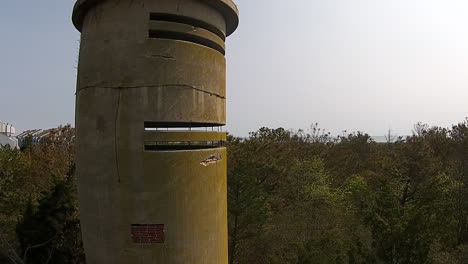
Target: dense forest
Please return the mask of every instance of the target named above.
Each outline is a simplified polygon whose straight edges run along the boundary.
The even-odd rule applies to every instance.
[[[281,128],[277,129],[262,128],[245,138],[228,136],[229,264],[289,264],[368,263],[403,264],[408,263],[459,264],[468,263],[468,187],[468,119],[448,129],[419,124],[415,126],[413,135],[405,138],[395,138],[389,135],[387,143],[376,143],[366,134],[360,132],[334,137],[313,125],[310,130],[293,132]],[[69,125],[60,128],[38,144],[27,144],[19,150],[2,147],[0,151],[0,263],[84,263],[76,198],[76,179],[74,175],[74,131]]]

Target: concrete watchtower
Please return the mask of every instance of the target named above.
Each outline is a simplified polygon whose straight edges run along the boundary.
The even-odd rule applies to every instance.
[[[78,0],[73,11],[73,24],[82,33],[80,50],[76,99],[76,126],[77,172],[79,183],[79,198],[83,238],[87,263],[112,264],[126,263],[197,264],[227,264],[227,249],[226,149],[222,146],[227,136],[220,129],[226,122],[225,38],[238,27],[238,11],[232,0]]]

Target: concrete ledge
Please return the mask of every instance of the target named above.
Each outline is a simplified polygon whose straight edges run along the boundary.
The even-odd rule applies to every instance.
[[[236,6],[232,0],[199,0],[210,5],[222,13],[225,18],[226,22],[226,30],[227,36],[231,35],[237,28],[239,23],[239,12]],[[105,0],[77,0],[73,9],[72,20],[75,27],[81,32],[83,24],[84,19],[88,10],[100,2]]]
[[[144,136],[144,141],[166,141],[171,142],[184,141],[225,141],[227,138],[226,132],[215,132],[193,131],[145,131]]]
[[[237,28],[239,24],[239,12],[237,7],[233,1],[231,0],[202,0],[202,1],[207,3],[212,6],[218,10],[222,13],[226,20],[226,30],[227,36],[231,35]]]

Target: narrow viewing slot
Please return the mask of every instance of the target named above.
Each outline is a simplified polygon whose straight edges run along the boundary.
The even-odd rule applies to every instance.
[[[145,131],[152,131],[177,130],[192,131],[190,130],[201,131],[213,131],[222,132],[222,127],[223,129],[224,124],[215,123],[193,122],[166,122],[148,121],[144,121],[144,127]]]
[[[216,148],[223,147],[225,142],[223,141],[211,141],[199,142],[189,141],[191,142],[186,141],[182,142],[157,142],[145,143],[145,151],[175,151],[192,150],[196,150],[211,149]]]
[[[226,135],[223,131],[223,125],[216,123],[205,123],[201,122],[197,123],[187,122],[164,122],[146,121],[144,124],[145,135],[144,148],[145,151],[173,151],[196,150],[211,149],[224,147],[226,142]]]
[[[204,46],[215,50],[219,52],[225,56],[225,52],[224,48],[219,45],[215,42],[198,36],[185,33],[181,32],[170,31],[158,30],[150,30],[149,33],[149,38],[157,39],[161,39],[180,40],[190,42]]]
[[[225,34],[216,27],[204,21],[189,17],[170,14],[164,13],[151,13],[150,16],[150,20],[155,21],[161,21],[179,23],[189,25],[195,27],[204,29],[213,33],[220,37],[224,42],[225,40]]]

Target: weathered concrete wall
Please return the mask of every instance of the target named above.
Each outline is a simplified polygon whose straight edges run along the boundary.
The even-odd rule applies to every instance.
[[[85,251],[88,263],[165,263],[218,264],[227,262],[226,150],[218,144],[226,138],[213,133],[146,131],[145,124],[160,127],[220,126],[225,124],[226,109],[224,38],[237,28],[237,11],[231,0],[123,0],[119,1],[79,0],[76,5],[73,18],[75,25],[82,32],[78,72],[76,107],[77,172],[79,179],[79,201]],[[132,236],[132,225],[164,225],[164,243],[138,243]],[[214,156],[213,162],[202,163]]]

